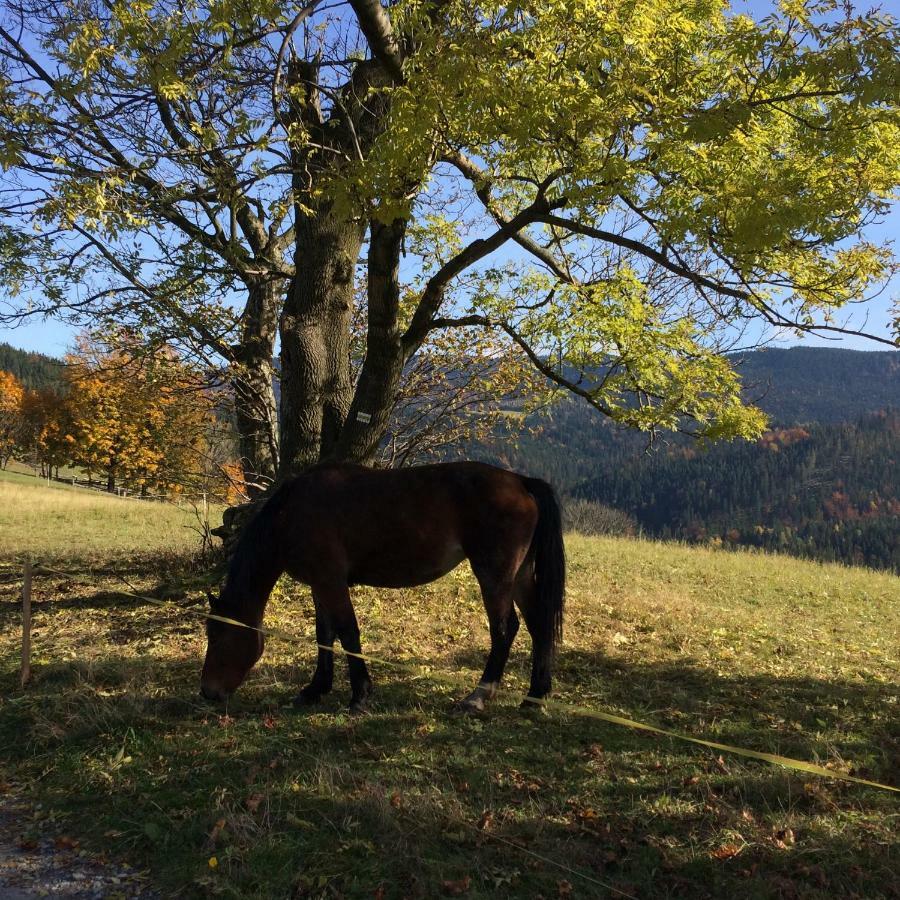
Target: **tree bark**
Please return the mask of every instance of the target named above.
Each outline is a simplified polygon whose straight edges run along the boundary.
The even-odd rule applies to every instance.
[[[350,361],[350,321],[354,299],[355,269],[364,237],[364,226],[360,220],[336,212],[330,202],[324,201],[316,208],[297,211],[297,245],[295,273],[281,317],[281,461],[279,477],[286,477],[320,461],[335,458],[341,433],[349,411],[353,394]]]
[[[367,463],[371,462],[387,429],[403,372],[404,354],[399,318],[400,295],[399,260],[407,223],[406,219],[397,219],[388,225],[374,219],[371,224],[368,258],[368,327],[366,337],[366,354],[347,419],[335,452],[338,458]]]
[[[252,497],[259,495],[276,477],[278,468],[279,444],[277,404],[274,389],[274,370],[273,359],[282,285],[280,280],[269,278],[247,281],[249,297],[243,316],[240,342],[233,348],[231,382],[235,397],[235,413],[240,457],[247,494]]]

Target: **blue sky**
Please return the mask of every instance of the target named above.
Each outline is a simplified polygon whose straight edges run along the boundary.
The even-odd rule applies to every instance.
[[[56,320],[35,319],[16,328],[10,328],[0,324],[0,342],[5,342],[21,349],[40,352],[52,356],[61,356],[70,348],[74,341],[76,330]],[[900,279],[895,279],[876,300],[842,314],[838,320],[842,325],[846,319],[848,326],[862,329],[886,337],[890,337],[890,310],[892,303],[900,294]],[[801,339],[790,333],[777,342],[782,346],[790,346],[800,343],[806,346],[826,346],[862,350],[883,350],[888,349],[885,345],[861,338],[843,337],[837,340],[819,337],[805,337]],[[900,234],[900,205],[895,205],[890,216],[881,224],[870,229],[869,236],[876,240],[895,240]]]

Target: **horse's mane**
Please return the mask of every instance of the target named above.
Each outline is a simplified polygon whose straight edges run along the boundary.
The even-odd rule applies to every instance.
[[[218,611],[239,612],[249,599],[258,596],[273,567],[278,565],[280,538],[275,532],[273,527],[279,514],[288,504],[294,492],[297,479],[290,479],[279,486],[244,528],[231,558],[224,587],[217,605]]]

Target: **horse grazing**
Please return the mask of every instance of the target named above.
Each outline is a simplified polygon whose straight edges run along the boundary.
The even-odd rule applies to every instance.
[[[519,623],[515,607],[521,611],[532,640],[532,671],[528,697],[538,699],[550,692],[552,660],[562,630],[565,566],[560,510],[552,487],[546,482],[477,462],[459,462],[392,470],[375,470],[351,464],[321,464],[282,484],[247,527],[238,543],[221,595],[211,603],[212,613],[239,621],[254,628],[261,627],[265,605],[278,578],[284,571],[311,587],[315,607],[318,660],[313,677],[294,700],[297,705],[313,704],[332,689],[335,637],[349,654],[361,654],[360,632],[348,588],[356,584],[389,588],[414,587],[440,578],[467,558],[479,583],[490,626],[491,647],[480,683],[459,705],[464,711],[481,711],[497,691]],[[207,648],[200,691],[209,700],[224,700],[238,688],[263,652],[263,634],[209,618],[207,622]],[[348,655],[351,695],[350,712],[362,712],[372,692],[372,683],[363,659]]]

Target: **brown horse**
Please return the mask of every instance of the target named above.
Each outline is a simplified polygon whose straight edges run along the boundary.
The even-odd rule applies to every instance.
[[[561,636],[565,572],[560,510],[553,489],[545,482],[476,462],[460,462],[394,470],[374,470],[350,464],[322,464],[282,484],[246,529],[239,542],[219,599],[212,601],[212,612],[259,629],[270,593],[282,571],[311,586],[316,614],[316,640],[320,646],[315,674],[294,701],[299,705],[312,704],[332,689],[334,660],[332,648],[336,636],[348,653],[361,654],[360,633],[348,588],[356,584],[393,588],[419,586],[443,576],[467,558],[480,585],[490,627],[491,648],[480,684],[460,705],[466,711],[480,711],[497,690],[519,623],[515,605],[521,611],[532,640],[531,698],[543,698],[550,690],[554,647]],[[262,633],[211,619],[207,621],[207,649],[200,689],[206,699],[224,700],[239,687],[264,650]],[[363,710],[372,692],[372,683],[363,659],[348,655],[352,713]]]

